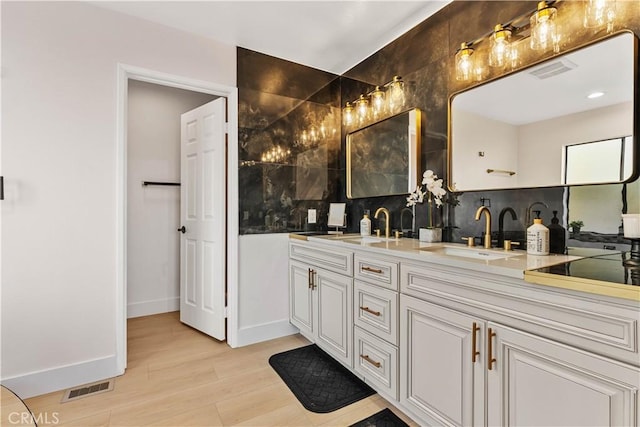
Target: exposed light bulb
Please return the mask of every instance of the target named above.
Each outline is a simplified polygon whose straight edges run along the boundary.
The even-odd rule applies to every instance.
[[[530,41],[530,46],[532,50],[546,51],[552,49],[557,52],[559,41],[555,19],[557,11],[556,7],[548,6],[546,1],[540,1],[537,7],[537,11],[531,16],[530,21],[531,34]]]
[[[463,81],[470,81],[475,71],[474,68],[473,50],[468,43],[462,43],[460,48],[457,52],[455,56],[455,60],[456,80]]]
[[[353,124],[354,120],[353,113],[354,113],[354,109],[351,103],[347,102],[343,110],[343,122],[345,126],[349,126]]]
[[[402,108],[405,104],[405,100],[404,83],[400,76],[394,76],[391,82],[388,87],[388,102],[390,111],[394,112]]]
[[[588,0],[585,6],[584,13],[584,19],[583,24],[585,28],[596,28],[606,26],[607,32],[613,32],[616,13],[616,0]]]
[[[360,96],[356,102],[356,106],[357,114],[359,121],[362,122],[366,120],[368,118],[369,114],[369,101],[363,96],[365,95],[360,95]]]
[[[489,65],[493,67],[499,67],[503,68],[509,61],[511,57],[511,35],[512,31],[508,28],[503,27],[503,26],[499,24],[495,26],[494,31],[490,39],[490,46]]]
[[[385,93],[381,90],[379,86],[375,86],[377,87],[370,93],[372,107],[374,116],[378,117],[383,113],[385,105]]]

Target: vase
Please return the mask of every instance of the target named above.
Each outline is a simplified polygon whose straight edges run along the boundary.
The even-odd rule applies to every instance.
[[[442,228],[419,228],[419,240],[423,242],[427,242],[431,243],[440,242],[442,241]]]

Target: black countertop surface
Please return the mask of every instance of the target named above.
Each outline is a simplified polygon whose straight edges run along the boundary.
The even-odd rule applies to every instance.
[[[539,272],[606,282],[618,284],[624,284],[634,286],[640,286],[640,266],[634,267],[627,266],[623,262],[629,258],[629,252],[615,252],[611,254],[587,257],[572,261],[534,270]],[[570,249],[569,255],[580,255],[579,251],[572,252]]]

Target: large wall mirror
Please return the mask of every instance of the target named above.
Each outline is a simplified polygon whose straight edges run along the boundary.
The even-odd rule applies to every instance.
[[[421,116],[419,109],[414,109],[391,117],[355,131],[348,134],[346,139],[347,197],[351,199],[404,194],[414,191],[417,185],[420,150],[421,134],[420,130]]]
[[[636,126],[637,92],[637,37],[631,32],[625,31],[454,95],[450,98],[449,113],[449,181],[460,191],[542,187],[626,182],[633,179],[638,175]]]

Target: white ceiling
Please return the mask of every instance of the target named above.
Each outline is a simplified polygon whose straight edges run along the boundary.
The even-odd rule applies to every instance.
[[[282,1],[228,1],[210,0],[205,1],[97,1],[92,4],[192,33],[228,44],[238,46],[337,74],[342,74],[372,54],[448,4],[451,0],[402,1],[364,0],[322,1],[314,0]]]

